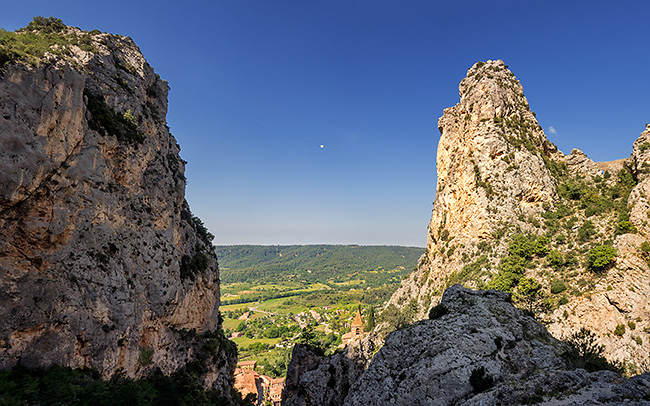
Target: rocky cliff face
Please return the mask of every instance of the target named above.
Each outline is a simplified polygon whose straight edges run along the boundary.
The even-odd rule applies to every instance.
[[[590,352],[589,340],[582,340],[581,351],[576,352],[568,345],[553,338],[541,324],[512,305],[509,294],[498,291],[475,291],[455,285],[446,290],[431,320],[423,320],[391,333],[366,370],[351,381],[341,381],[339,369],[350,371],[345,352],[324,360],[298,347],[288,373],[284,405],[497,405],[540,404],[544,405],[647,404],[650,397],[650,374],[640,375],[628,380],[622,379],[619,374],[608,370],[588,372],[580,367],[594,368],[597,352]],[[341,397],[341,388],[348,394]]]
[[[625,380],[608,368],[600,354],[619,364],[628,375],[649,371],[650,313],[648,306],[650,245],[647,241],[650,210],[648,178],[650,171],[650,126],[638,137],[630,158],[596,164],[577,148],[566,156],[547,140],[524,96],[521,85],[501,60],[475,64],[460,85],[460,104],[445,110],[439,121],[440,137],[437,160],[438,184],[428,236],[428,246],[415,271],[405,279],[380,316],[381,323],[370,337],[342,352],[325,358],[297,346],[289,368],[283,402],[288,405],[336,404],[428,405],[567,404],[648,404],[650,400],[650,377],[648,373]],[[549,329],[513,306],[511,300],[544,323]],[[568,339],[579,347],[577,351],[558,339]],[[483,289],[474,292],[456,283]],[[386,338],[382,348],[382,336],[395,328]]]
[[[205,353],[205,383],[230,394],[236,351],[220,332],[218,263],[211,247],[211,236],[190,210],[184,199],[184,162],[179,156],[180,149],[165,123],[168,86],[150,67],[131,38],[97,32],[87,33],[68,26],[53,33],[31,33],[53,43],[36,61],[21,59],[20,55],[8,53],[9,60],[0,73],[0,307],[0,368],[7,368],[19,362],[29,366],[60,365],[97,368],[106,378],[121,369],[130,377],[144,376],[156,367],[169,374]]]
[[[391,303],[401,306],[408,300],[416,298],[418,305],[417,313],[421,318],[439,298],[446,285],[446,278],[467,263],[468,253],[482,242],[493,240],[495,232],[508,223],[527,231],[534,231],[526,221],[529,216],[539,215],[543,210],[543,205],[552,203],[557,194],[552,176],[544,161],[544,156],[557,154],[556,148],[547,141],[528,104],[520,84],[501,60],[476,63],[460,83],[460,101],[456,106],[446,109],[438,124],[441,135],[437,155],[438,183],[432,216],[428,229],[427,253],[420,260],[418,271],[412,274],[391,299]]]
[[[594,332],[605,346],[607,358],[628,363],[628,373],[650,370],[650,310],[648,306],[650,274],[648,263],[650,248],[647,243],[650,208],[647,174],[650,170],[650,129],[646,129],[634,144],[632,156],[618,161],[595,163],[577,148],[566,156],[547,140],[528,104],[520,84],[501,60],[476,63],[460,83],[460,103],[446,110],[439,120],[440,138],[437,155],[438,186],[428,233],[428,247],[415,272],[405,279],[390,301],[389,307],[402,312],[402,320],[420,320],[439,300],[444,289],[457,282],[473,288],[496,288],[511,292],[518,305],[534,312],[557,338],[567,337],[584,327]]]
[[[304,344],[296,344],[293,350],[290,363],[288,367],[282,399],[285,406],[302,406],[341,405],[349,393],[351,387],[368,367],[373,356],[383,343],[377,336],[372,336],[360,341],[355,341],[347,345],[344,350],[329,356],[325,356],[318,350]]]

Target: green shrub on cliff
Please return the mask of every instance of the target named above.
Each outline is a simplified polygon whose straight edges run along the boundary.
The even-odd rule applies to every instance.
[[[618,254],[616,249],[610,245],[601,245],[591,249],[589,252],[587,262],[587,266],[590,270],[597,271],[601,271],[605,270],[614,264],[615,259]]]
[[[35,31],[43,33],[55,33],[64,31],[66,29],[66,25],[62,21],[61,19],[50,16],[48,18],[40,16],[36,16],[26,27],[20,29],[19,31]]]
[[[40,17],[35,17],[28,26],[12,32],[0,29],[0,70],[11,63],[25,63],[31,65],[36,65],[41,62],[46,53],[61,56],[69,55],[71,46],[76,46],[87,52],[98,52],[94,46],[91,34],[74,32],[66,32],[67,28],[60,19],[52,17]]]
[[[550,286],[550,290],[552,294],[556,294],[564,292],[567,288],[563,281],[558,279],[553,279],[551,282]]]
[[[551,250],[553,251],[550,251],[546,258],[546,260],[550,266],[555,267],[553,268],[558,269],[560,268],[564,265],[564,261],[563,260],[562,255],[559,251],[555,250]]]
[[[520,280],[516,290],[514,293],[513,298],[519,307],[530,313],[532,316],[535,305],[542,293],[542,287],[538,281],[533,278],[523,277]]]
[[[87,89],[84,89],[84,95],[88,98],[87,107],[91,117],[88,122],[89,127],[94,130],[105,136],[111,135],[117,137],[119,141],[130,143],[142,143],[145,139],[145,135],[139,131],[134,117],[130,110],[123,114],[118,114],[106,104],[103,96],[95,94]]]

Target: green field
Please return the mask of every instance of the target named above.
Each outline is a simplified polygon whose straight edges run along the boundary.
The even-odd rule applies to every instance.
[[[316,246],[230,246],[217,248],[221,273],[221,312],[224,317],[224,330],[229,337],[234,331],[245,335],[232,339],[238,346],[240,360],[257,360],[265,374],[276,377],[284,375],[291,349],[305,327],[312,331],[318,343],[328,352],[334,351],[341,343],[341,335],[349,331],[349,325],[359,305],[363,308],[363,314],[366,319],[371,309],[377,313],[398,286],[401,279],[413,269],[424,249],[408,247]]]
[[[240,347],[247,347],[256,342],[264,344],[274,345],[282,341],[278,338],[274,339],[262,338],[256,338],[239,337],[231,340],[236,343]]]

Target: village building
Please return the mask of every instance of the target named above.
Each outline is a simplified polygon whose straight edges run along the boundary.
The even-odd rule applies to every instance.
[[[362,339],[367,333],[364,332],[364,324],[362,319],[361,314],[358,308],[356,313],[355,318],[351,325],[351,331],[347,333],[342,336],[342,345],[346,345],[354,341]]]
[[[244,335],[244,333],[242,332],[234,332],[232,333],[230,338],[236,338],[243,337]]]
[[[243,398],[251,393],[255,395],[255,405],[262,405],[269,401],[273,406],[280,406],[282,392],[284,385],[285,378],[272,378],[268,376],[260,374],[254,370],[257,366],[257,361],[242,361],[238,363],[235,372],[235,387],[241,394]]]
[[[262,405],[264,398],[264,389],[262,385],[262,381],[260,378],[258,373],[253,370],[238,368],[236,368],[234,376],[235,380],[234,386],[241,394],[242,398],[244,398],[250,394],[254,394],[255,398],[255,405]]]
[[[237,363],[237,367],[242,369],[254,371],[257,365],[257,361],[253,360],[250,361],[241,361]]]
[[[281,402],[282,393],[284,385],[285,378],[278,378],[276,379],[271,379],[268,397],[267,397],[271,402],[273,406],[280,406]]]

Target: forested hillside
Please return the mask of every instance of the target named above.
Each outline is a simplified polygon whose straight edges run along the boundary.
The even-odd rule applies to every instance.
[[[389,283],[396,277],[398,282],[404,274],[408,274],[417,263],[419,257],[424,253],[425,249],[417,247],[385,246],[334,245],[278,246],[234,245],[234,246],[216,246],[221,272],[221,281],[225,283],[246,282],[268,283],[295,279],[312,283],[341,283],[349,280],[356,274],[363,277],[367,284],[374,286]],[[399,274],[378,271],[386,271],[397,270]]]

